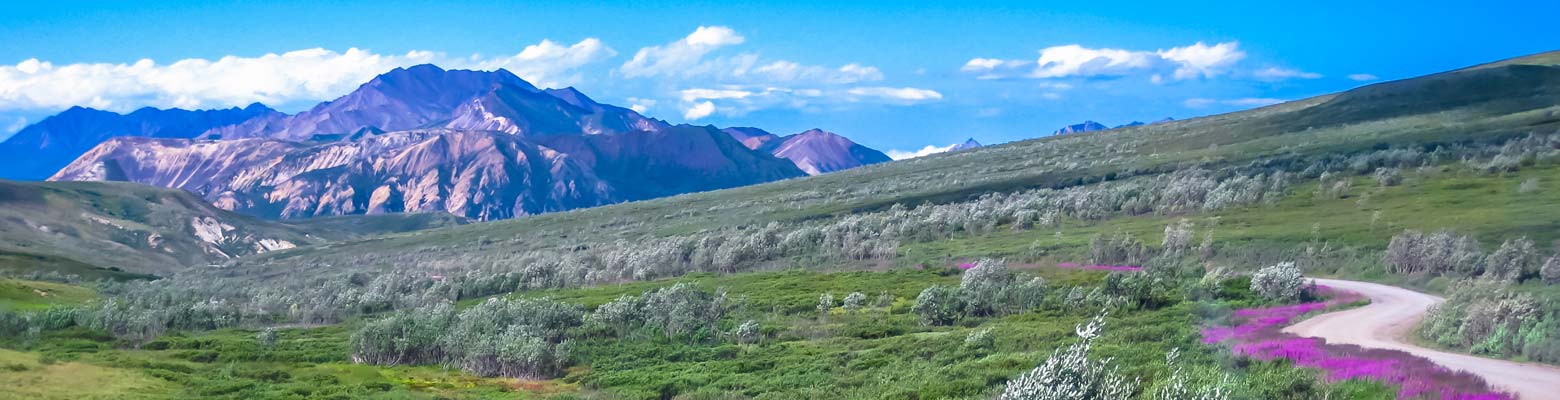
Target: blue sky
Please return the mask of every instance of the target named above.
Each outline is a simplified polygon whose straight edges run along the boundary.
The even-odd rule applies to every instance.
[[[0,14],[0,137],[73,104],[127,111],[141,106],[222,107],[260,101],[291,112],[343,94],[382,69],[421,61],[462,68],[506,68],[543,85],[573,85],[600,101],[639,108],[646,114],[674,122],[760,127],[783,134],[820,126],[876,148],[908,151],[975,138],[990,144],[1044,135],[1062,125],[1092,119],[1108,125],[1219,113],[1559,48],[1560,34],[1552,25],[1560,3],[1394,1],[1281,4],[1274,2],[849,2],[635,2],[628,4],[555,2],[438,4],[431,2],[158,2],[61,2],[8,3]]]

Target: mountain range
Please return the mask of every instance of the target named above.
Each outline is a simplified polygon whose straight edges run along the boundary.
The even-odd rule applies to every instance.
[[[777,157],[789,160],[808,175],[815,175],[877,163],[892,161],[890,157],[879,151],[855,143],[840,135],[815,128],[796,134],[781,137],[758,128],[746,127],[725,128],[724,131],[750,149],[765,152]]]
[[[1138,121],[1134,121],[1124,124],[1111,127],[1105,125],[1091,120],[1087,120],[1079,124],[1065,126],[1053,132],[1053,136],[1106,130],[1129,127],[1155,124],[1174,121],[1174,119],[1167,117],[1156,121],[1148,123]]]
[[[41,180],[48,177],[80,155],[108,138],[122,136],[137,136],[167,138],[189,138],[197,136],[214,127],[236,124],[261,116],[276,114],[274,110],[257,103],[244,108],[234,108],[218,110],[195,110],[143,108],[127,114],[123,114],[81,107],[73,107],[22,129],[0,145],[0,159],[6,160],[6,167],[0,169],[0,178],[19,180]]]
[[[125,181],[188,190],[225,209],[267,218],[299,218],[337,215],[440,211],[477,220],[499,219],[746,185],[830,172],[890,160],[886,155],[819,128],[782,137],[754,128],[721,128],[670,124],[625,108],[599,103],[574,88],[540,89],[505,70],[490,71],[447,70],[431,65],[418,65],[381,74],[348,94],[291,116],[257,104],[243,109],[196,111],[148,109],[124,115],[78,107],[45,120],[3,144],[6,151],[50,153],[25,170],[7,171],[9,178],[25,179]],[[88,115],[109,122],[83,122],[78,115]],[[55,145],[69,139],[71,146]]]
[[[1106,130],[1110,128],[1100,123],[1093,121],[1086,121],[1082,123],[1065,126],[1053,132],[1052,135],[1061,135]]]

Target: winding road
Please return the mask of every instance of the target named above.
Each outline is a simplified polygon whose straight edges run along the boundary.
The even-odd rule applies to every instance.
[[[1482,377],[1493,386],[1503,390],[1514,392],[1522,399],[1560,399],[1560,368],[1546,365],[1498,360],[1425,348],[1410,343],[1405,338],[1430,307],[1443,301],[1440,297],[1387,285],[1363,282],[1327,279],[1314,279],[1319,284],[1341,290],[1359,293],[1369,298],[1372,303],[1363,307],[1319,315],[1283,329],[1283,331],[1301,336],[1322,338],[1331,343],[1351,344],[1365,347],[1404,351],[1425,358],[1450,369],[1466,371]]]

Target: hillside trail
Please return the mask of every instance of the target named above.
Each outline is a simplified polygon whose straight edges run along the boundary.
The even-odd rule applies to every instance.
[[[1522,399],[1560,399],[1560,368],[1548,365],[1500,360],[1430,349],[1413,344],[1406,338],[1431,307],[1444,301],[1441,297],[1392,286],[1373,283],[1330,279],[1315,279],[1315,283],[1340,290],[1358,293],[1370,299],[1371,303],[1367,306],[1319,315],[1283,329],[1287,333],[1324,339],[1329,343],[1351,344],[1364,347],[1404,351],[1430,360],[1449,369],[1465,371],[1479,376],[1498,389],[1515,393]]]

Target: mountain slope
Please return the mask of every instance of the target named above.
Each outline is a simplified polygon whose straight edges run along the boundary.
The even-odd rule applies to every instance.
[[[438,211],[479,220],[492,220],[769,181],[802,175],[785,162],[745,149],[729,137],[705,129],[685,128],[658,132],[639,131],[616,135],[560,135],[531,138],[495,131],[417,130],[366,136],[353,140],[313,144],[261,139],[205,141],[122,138],[107,141],[50,179],[57,180],[119,180],[188,190],[200,194],[221,208],[269,218],[302,218],[318,216]]]
[[[507,85],[500,85],[462,104],[452,111],[442,126],[451,129],[496,131],[525,136],[572,134],[604,134],[663,129],[670,126],[664,122],[645,117],[629,109],[597,103],[571,87],[538,91],[528,86]]]
[[[790,160],[799,168],[810,175],[815,175],[872,164],[893,161],[888,156],[881,152],[858,144],[842,136],[818,129],[806,131],[767,142],[761,149],[766,149],[775,156]]]
[[[769,153],[777,157],[789,160],[808,175],[815,175],[893,160],[881,152],[858,144],[842,136],[819,129],[813,129],[792,135],[781,137],[758,128],[746,127],[732,127],[720,130],[749,148]]]
[[[535,138],[540,143],[570,155],[603,179],[611,182],[623,200],[639,200],[679,194],[728,188],[803,176],[803,172],[789,162],[747,148],[725,133],[710,127],[681,125],[656,131],[638,131],[614,135],[558,135]]]
[[[185,189],[203,196],[221,208],[269,218],[303,218],[319,216],[441,211],[476,220],[499,219],[759,183],[805,175],[793,164],[747,147],[713,128],[671,126],[628,109],[600,103],[572,88],[540,90],[506,71],[485,72],[441,69],[428,64],[384,73],[348,95],[293,116],[273,114],[207,132],[202,140],[152,140],[129,138],[105,142],[53,175],[53,180],[114,180]],[[871,157],[874,152],[837,137],[832,141],[851,157]],[[860,165],[812,155],[829,163],[825,169]],[[797,154],[832,154],[802,146]]]
[[[295,141],[309,140],[316,135],[341,134],[355,132],[367,127],[390,131],[419,128],[448,119],[450,113],[462,104],[501,85],[536,91],[533,86],[505,70],[489,72],[462,70],[445,70],[430,64],[399,68],[380,75],[345,96],[318,105],[309,110],[290,116],[274,115],[204,132],[201,137],[211,139],[268,138]]]
[[[0,170],[0,179],[40,180],[46,178],[94,146],[111,137],[132,136],[186,138],[195,136],[213,127],[236,124],[254,117],[275,114],[274,110],[257,103],[244,108],[234,108],[218,110],[195,110],[142,108],[127,115],[81,107],[75,107],[26,127],[0,145],[0,158],[8,161]]]
[[[762,129],[753,127],[729,127],[721,130],[740,142],[745,146],[751,149],[769,148],[768,143],[775,140],[779,139],[780,137]]]
[[[645,117],[629,109],[598,103],[573,88],[541,90],[504,69],[493,71],[445,70],[429,63],[406,68],[399,68],[380,75],[346,95],[292,116],[272,115],[252,120],[238,125],[214,129],[200,136],[207,139],[267,138],[292,141],[331,140],[366,129],[392,131],[439,127],[464,130],[489,130],[524,135],[578,134],[597,134],[660,129],[669,125],[661,121]]]
[[[324,242],[299,228],[240,215],[216,208],[187,192],[122,183],[104,182],[21,182],[0,180],[0,256],[0,268],[14,270],[54,270],[88,276],[106,274],[94,267],[163,275],[192,267],[222,263],[235,257]]]

